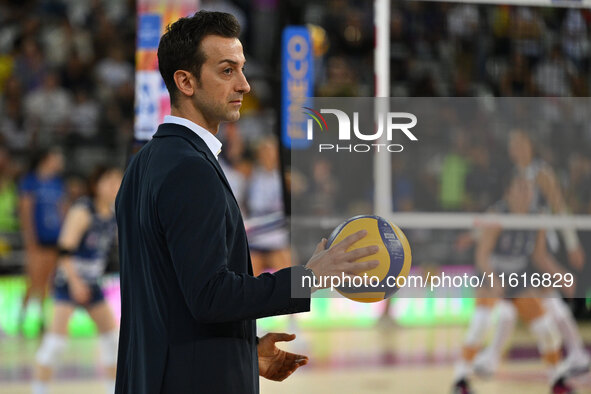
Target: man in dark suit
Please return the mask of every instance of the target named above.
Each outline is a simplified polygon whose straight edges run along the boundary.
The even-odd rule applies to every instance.
[[[220,121],[238,121],[242,98],[250,89],[242,71],[245,61],[238,35],[240,28],[234,17],[228,14],[202,11],[189,18],[183,18],[171,25],[161,39],[158,52],[159,68],[171,96],[172,116],[167,116],[151,141],[140,150],[129,164],[116,203],[120,245],[122,309],[116,389],[117,394],[259,393],[258,375],[281,381],[307,362],[307,357],[279,350],[274,342],[293,340],[295,335],[269,334],[257,340],[254,319],[268,316],[308,311],[310,306],[309,287],[305,298],[292,298],[292,283],[301,283],[305,276],[352,274],[375,267],[377,262],[354,263],[358,259],[377,252],[376,246],[347,250],[352,244],[364,236],[363,232],[355,233],[327,251],[323,238],[306,267],[291,267],[272,274],[253,276],[245,230],[240,211],[217,159],[222,144],[215,138]]]

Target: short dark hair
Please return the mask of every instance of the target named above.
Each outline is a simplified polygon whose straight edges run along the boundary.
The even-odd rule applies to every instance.
[[[174,73],[178,70],[186,70],[195,75],[200,82],[201,67],[207,59],[201,48],[201,42],[207,35],[215,35],[227,38],[238,38],[240,31],[240,26],[236,18],[231,14],[220,12],[199,11],[191,17],[183,17],[167,27],[165,34],[161,37],[157,53],[160,72],[170,95],[171,101],[174,105],[178,91],[174,79]]]

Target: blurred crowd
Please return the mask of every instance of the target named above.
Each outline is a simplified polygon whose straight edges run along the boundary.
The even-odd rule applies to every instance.
[[[588,9],[489,5],[411,1],[392,1],[391,6],[390,45],[390,62],[391,88],[393,96],[428,97],[445,96],[449,97],[470,96],[588,96],[591,81],[589,77],[591,51],[589,29],[591,13]],[[320,25],[326,32],[329,42],[323,73],[320,77],[317,94],[323,96],[372,96],[373,89],[373,3],[349,0],[331,0],[325,6],[308,4],[307,22]]]
[[[67,193],[75,195],[86,173],[98,162],[107,159],[124,166],[133,137],[136,5],[134,0],[8,0],[0,3],[0,234],[18,234],[19,224],[18,210],[19,186],[24,175],[31,171],[32,158],[43,149],[59,147],[65,158],[63,172]],[[391,1],[391,96],[404,97],[519,96],[589,96],[591,80],[590,10],[574,8],[523,7],[412,1]],[[234,13],[243,26],[242,38],[248,63],[245,72],[253,89],[243,103],[243,115],[239,123],[223,125],[218,136],[223,142],[221,159],[246,217],[252,219],[270,217],[283,211],[278,133],[281,28],[287,24],[306,24],[311,28],[315,56],[315,95],[320,96],[372,96],[374,92],[373,60],[374,34],[372,2],[356,0],[298,1],[254,0],[201,0],[200,8]],[[508,157],[506,136],[480,127],[476,117],[468,128],[433,129],[417,156],[393,155],[393,208],[400,211],[482,211],[498,197],[501,171]],[[573,213],[591,213],[591,126],[578,124],[574,116],[571,127],[548,126],[544,130],[530,129],[536,152],[555,169]],[[332,163],[322,160],[312,164],[306,180],[303,174],[291,174],[293,191],[306,196],[306,204],[319,214],[334,211],[336,195],[342,194]],[[10,235],[0,239],[0,256],[11,247]],[[359,194],[371,201],[366,192]]]
[[[390,44],[391,97],[589,97],[591,84],[591,10],[575,8],[532,7],[411,1],[392,1],[391,5]],[[507,124],[503,130],[490,124],[490,120],[476,115],[462,119],[461,127],[452,124],[433,128],[421,138],[421,147],[408,154],[393,155],[393,209],[399,211],[461,211],[482,212],[501,196],[502,175],[510,168],[507,147],[507,135],[511,128],[524,126]],[[373,96],[373,3],[349,0],[333,0],[322,5],[307,3],[301,12],[307,22],[320,26],[325,32],[325,50],[317,77],[316,96]],[[536,157],[547,162],[553,169],[566,193],[570,209],[576,213],[591,213],[591,160],[588,154],[591,150],[591,129],[586,114],[589,101],[574,101],[571,109],[560,108],[564,104],[544,100],[546,108],[535,113],[541,116],[524,125],[533,143]],[[314,168],[307,172],[312,179],[317,175]],[[334,170],[323,178],[336,177]],[[318,196],[319,201],[326,201],[328,196]],[[319,162],[320,169],[331,165]]]
[[[35,174],[39,175],[39,161],[50,152],[58,152],[65,160],[48,179],[56,175],[64,179],[65,200],[71,201],[82,194],[88,172],[98,163],[123,166],[128,145],[133,135],[134,101],[135,1],[52,0],[4,1],[0,3],[0,236],[0,257],[12,256],[11,262],[20,261],[20,254],[7,252],[22,247],[22,240],[15,236],[20,226],[18,203],[23,194],[26,177]]]
[[[58,144],[67,149],[72,161],[68,162],[68,168],[89,168],[93,165],[86,157],[83,161],[75,155],[84,153],[76,148],[83,146],[92,147],[104,156],[121,154],[120,149],[131,139],[133,128],[135,31],[135,6],[133,1],[6,1],[0,7],[0,140],[18,158],[26,158],[27,154],[37,149]]]

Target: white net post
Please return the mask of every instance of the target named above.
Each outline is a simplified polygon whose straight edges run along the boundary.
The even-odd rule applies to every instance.
[[[380,99],[376,100],[375,113],[375,124],[378,125],[378,117],[384,115],[389,111],[388,100],[390,93],[390,77],[389,73],[390,61],[390,0],[374,0],[374,18],[375,36],[374,63],[375,97]],[[388,152],[384,150],[374,153],[374,210],[375,214],[385,217],[392,212],[392,204],[391,171],[390,158]],[[382,144],[388,144],[386,132],[383,132],[381,138],[375,143]]]

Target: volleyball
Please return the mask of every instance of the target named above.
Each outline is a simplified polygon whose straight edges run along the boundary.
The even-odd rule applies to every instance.
[[[337,244],[349,235],[361,230],[367,230],[367,235],[349,247],[350,250],[373,245],[377,245],[379,249],[378,253],[358,260],[357,262],[373,260],[379,260],[379,265],[375,268],[356,274],[362,277],[366,274],[368,278],[374,279],[363,282],[361,287],[354,282],[349,286],[336,288],[338,292],[351,300],[368,303],[375,302],[389,298],[399,290],[398,283],[404,286],[405,280],[398,279],[409,275],[412,259],[410,246],[406,237],[400,228],[382,217],[374,215],[360,215],[348,219],[333,230],[327,242],[327,248]]]

